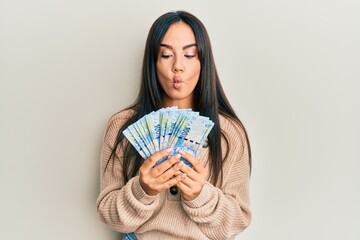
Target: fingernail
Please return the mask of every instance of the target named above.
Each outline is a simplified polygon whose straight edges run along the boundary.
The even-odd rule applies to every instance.
[[[181,151],[180,149],[179,154],[184,155],[185,155],[185,153],[182,149]]]
[[[175,157],[176,160],[179,160],[181,156],[180,154],[176,154]]]
[[[166,151],[168,153],[170,153],[172,150],[172,148],[167,148]]]
[[[179,168],[181,168],[182,167],[184,163],[181,161],[177,164],[178,169]]]

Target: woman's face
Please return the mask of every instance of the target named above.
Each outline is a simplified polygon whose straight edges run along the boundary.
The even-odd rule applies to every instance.
[[[159,50],[157,64],[157,75],[161,86],[165,93],[163,97],[164,107],[177,105],[180,108],[192,108],[193,91],[199,79],[200,71],[201,67],[199,57],[198,58],[195,36],[190,26],[182,22],[178,22],[171,25],[163,39]]]

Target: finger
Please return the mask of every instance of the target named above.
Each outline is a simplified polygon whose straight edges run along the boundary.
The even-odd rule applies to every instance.
[[[177,183],[176,186],[178,186],[178,188],[179,188],[181,192],[186,193],[192,190],[187,186],[187,185],[183,183],[184,179],[183,180]]]
[[[178,184],[180,182],[186,178],[186,174],[182,173],[184,174],[181,174],[173,178],[172,178],[165,182],[161,184],[163,190],[168,189],[173,186]]]
[[[198,173],[192,168],[185,164],[183,164],[180,169],[182,171],[180,172],[186,173],[188,177],[194,180],[198,178],[199,177],[199,173]]]
[[[177,175],[181,175],[185,174],[183,173],[179,170],[184,163],[181,161],[177,162],[179,163],[173,165],[173,166],[168,169],[163,173],[156,178],[156,181],[159,183],[163,183],[167,181],[172,178],[179,176]],[[179,174],[175,174],[178,172],[179,172]]]
[[[152,171],[156,172],[155,173],[154,176],[156,177],[162,174],[170,168],[175,164],[179,162],[180,160],[180,154],[176,154],[161,163],[155,167]]]
[[[188,187],[190,189],[192,189],[198,184],[196,180],[191,179],[187,174],[185,179],[184,177],[181,181],[181,183]]]
[[[181,172],[183,171],[179,170],[175,172],[174,176],[176,176],[183,173]]]
[[[180,152],[179,150],[179,153],[181,156],[183,158],[192,164],[192,165],[195,170],[196,171],[200,173],[206,172],[205,171],[200,161],[189,153],[181,150]]]
[[[164,158],[169,155],[172,150],[171,148],[167,148],[157,152],[152,155],[144,161],[143,166],[146,169],[150,169],[160,160]]]

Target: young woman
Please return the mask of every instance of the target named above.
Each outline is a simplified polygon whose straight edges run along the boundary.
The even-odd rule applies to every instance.
[[[124,234],[124,239],[213,239],[233,239],[250,224],[251,216],[249,205],[249,182],[251,166],[251,158],[249,142],[245,129],[227,99],[221,85],[215,65],[209,38],[206,29],[198,18],[187,12],[179,11],[163,14],[153,24],[148,35],[144,56],[140,92],[134,104],[128,108],[112,116],[108,123],[104,136],[101,159],[100,193],[97,202],[97,209],[101,220],[115,230]],[[215,124],[208,136],[208,140],[197,157],[181,151],[155,167],[157,161],[169,155],[170,149],[165,149],[155,153],[146,159],[142,158],[122,134],[123,130],[150,112],[170,106],[181,108],[190,108],[211,119]],[[192,168],[180,161],[180,156],[191,163]]]

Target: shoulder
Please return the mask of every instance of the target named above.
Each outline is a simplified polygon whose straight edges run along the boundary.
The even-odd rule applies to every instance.
[[[222,131],[223,132],[229,135],[235,135],[239,137],[245,137],[246,135],[245,129],[244,128],[241,123],[227,116],[220,114],[219,117],[220,127]]]
[[[247,135],[245,130],[242,124],[234,119],[230,117],[223,115],[220,114],[219,117],[220,126],[223,137],[225,137],[226,141],[230,146],[229,147],[233,149],[236,148],[240,148],[243,152],[244,148],[247,148]]]
[[[115,124],[113,123],[121,124],[121,125],[125,123],[127,121],[135,114],[135,110],[131,109],[126,109],[112,115],[108,121],[108,124]]]
[[[228,166],[227,169],[238,169],[239,172],[243,172],[247,177],[251,170],[251,153],[249,140],[245,129],[241,122],[235,120],[227,116],[221,115],[220,114],[219,119],[222,138],[221,145],[224,150],[223,154],[223,158],[226,160],[225,163]],[[234,164],[236,164],[238,168],[234,168]],[[226,170],[223,172],[226,173]]]
[[[108,120],[105,132],[105,136],[109,134],[109,132],[116,133],[117,133],[122,126],[135,114],[135,111],[132,109],[126,109],[112,115]]]

